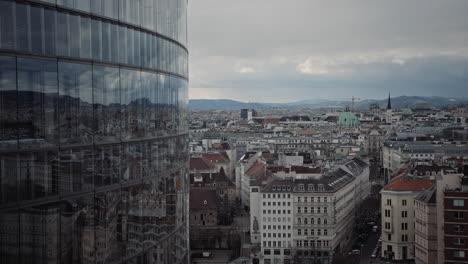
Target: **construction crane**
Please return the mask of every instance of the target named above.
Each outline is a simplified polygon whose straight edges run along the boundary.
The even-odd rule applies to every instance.
[[[361,100],[361,98],[358,98],[353,96],[350,98],[333,98],[336,100],[347,100],[351,99],[352,103],[351,111],[354,112],[354,106],[355,100]]]

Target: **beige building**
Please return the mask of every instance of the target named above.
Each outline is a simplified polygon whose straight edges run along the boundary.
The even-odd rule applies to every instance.
[[[436,182],[427,177],[416,177],[404,174],[391,180],[381,191],[381,195],[382,225],[382,246],[381,257],[392,260],[409,260],[415,258],[415,227],[414,199],[422,192],[432,187]]]
[[[421,193],[416,197],[414,202],[415,214],[415,263],[418,264],[437,264],[437,246],[436,199],[436,190],[435,185],[432,188]]]

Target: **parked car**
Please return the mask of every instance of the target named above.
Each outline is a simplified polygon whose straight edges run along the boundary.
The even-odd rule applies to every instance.
[[[376,225],[372,227],[372,232],[377,233],[378,231],[378,225],[377,227]]]
[[[351,251],[353,253],[351,254],[358,255],[360,254],[360,250],[359,249],[355,249]]]

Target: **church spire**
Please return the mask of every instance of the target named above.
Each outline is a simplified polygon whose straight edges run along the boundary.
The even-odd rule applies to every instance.
[[[392,109],[391,105],[390,92],[388,96],[388,101],[387,108],[388,110]]]

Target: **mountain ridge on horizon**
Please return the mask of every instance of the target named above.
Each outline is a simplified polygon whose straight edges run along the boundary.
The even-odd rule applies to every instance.
[[[341,100],[315,99],[309,99],[286,103],[273,103],[245,102],[228,99],[189,99],[189,109],[194,110],[238,110],[247,108],[260,109],[274,108],[278,107],[291,108],[305,108],[305,107],[318,109],[329,108],[344,108],[345,105],[351,105],[351,101]],[[391,97],[391,103],[394,108],[402,108],[407,107],[414,108],[417,103],[427,103],[437,107],[461,104],[468,104],[468,97],[456,98],[458,97],[426,96],[411,96],[401,95],[403,96]],[[365,100],[355,101],[355,108],[359,110],[368,109],[370,104],[377,104],[382,108],[386,107],[387,103],[387,99],[363,99]]]

